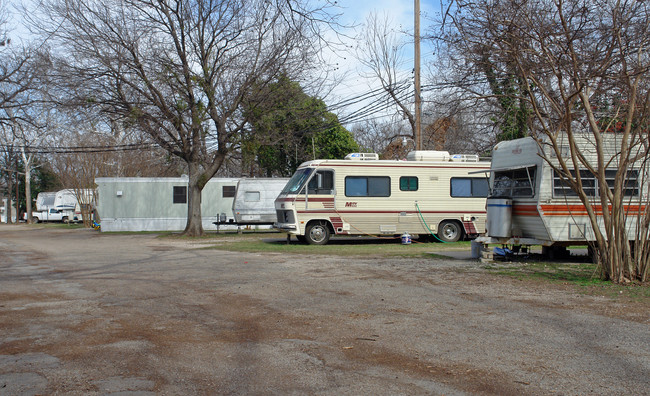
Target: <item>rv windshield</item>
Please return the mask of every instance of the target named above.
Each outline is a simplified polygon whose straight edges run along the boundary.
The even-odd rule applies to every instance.
[[[287,183],[281,194],[298,194],[302,189],[306,181],[307,181],[314,170],[314,168],[304,168],[296,171]]]

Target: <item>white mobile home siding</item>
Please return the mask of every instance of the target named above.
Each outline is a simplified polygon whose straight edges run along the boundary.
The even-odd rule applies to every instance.
[[[97,178],[97,209],[100,217],[101,231],[181,231],[185,228],[187,221],[187,203],[173,203],[173,197],[174,187],[188,187],[188,177],[179,178]],[[203,189],[201,209],[203,229],[208,230],[216,229],[213,222],[218,221],[219,214],[225,213],[228,219],[233,218],[232,206],[234,197],[223,197],[223,187],[228,186],[233,192],[239,179],[235,178],[214,178],[209,181]]]

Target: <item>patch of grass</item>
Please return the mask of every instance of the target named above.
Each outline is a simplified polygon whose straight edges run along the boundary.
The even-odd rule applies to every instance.
[[[535,280],[561,284],[575,285],[581,293],[592,295],[600,295],[611,298],[617,298],[622,295],[632,300],[646,301],[650,300],[650,285],[635,284],[621,285],[601,280],[599,276],[600,272],[596,264],[587,263],[547,262],[542,261],[538,262],[512,262],[505,264],[495,263],[483,267],[487,270],[499,275],[507,276],[522,280]]]
[[[245,233],[240,235],[236,234],[212,234],[216,244],[208,248],[221,250],[251,252],[267,252],[289,254],[352,256],[371,257],[418,257],[437,258],[444,257],[434,253],[438,251],[453,250],[470,250],[469,242],[460,242],[447,244],[437,243],[413,243],[409,245],[402,245],[399,238],[333,238],[325,245],[309,245],[296,241],[294,236],[288,245],[285,234],[271,233],[264,234],[256,233]]]
[[[38,223],[33,225],[41,227],[52,228],[76,229],[80,228],[84,228],[84,226],[82,222],[77,223],[49,222],[40,222]]]

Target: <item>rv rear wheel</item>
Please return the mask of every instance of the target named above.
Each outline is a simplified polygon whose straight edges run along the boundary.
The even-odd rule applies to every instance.
[[[326,223],[322,222],[314,222],[316,223],[311,223],[307,226],[305,234],[306,241],[310,244],[317,245],[325,245],[328,241],[330,237],[330,232],[328,227]]]
[[[457,242],[461,238],[462,234],[462,230],[460,224],[454,221],[443,221],[438,228],[438,237],[444,242]]]

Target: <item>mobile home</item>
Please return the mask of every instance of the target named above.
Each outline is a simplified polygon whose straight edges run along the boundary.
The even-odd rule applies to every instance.
[[[542,157],[542,147],[531,137],[498,143],[493,151],[490,173],[490,196],[487,203],[487,235],[478,239],[479,242],[519,245],[543,245],[547,252],[562,251],[566,246],[587,244],[596,239],[585,207],[574,192]],[[628,171],[624,194],[626,198],[628,236],[633,240],[637,214],[643,211],[648,200],[647,183],[648,169],[637,167]],[[620,137],[616,134],[604,135],[604,157],[611,162],[611,168],[606,169],[605,173],[612,186],[617,169],[617,154],[620,150]],[[603,209],[600,203],[598,181],[591,173],[580,169],[584,189],[592,197],[596,213],[602,213]],[[588,135],[580,134],[576,137],[578,147],[589,162],[595,164],[596,153]],[[565,155],[569,156],[567,137],[561,137],[560,144]],[[553,164],[557,164],[557,158],[546,146],[547,154]]]
[[[187,193],[188,177],[166,178],[139,178],[96,178],[97,190],[97,209],[101,222],[101,231],[181,231],[185,228],[187,221]],[[219,220],[220,214],[224,214],[226,221],[234,218],[232,207],[239,178],[212,178],[205,186],[202,193],[201,212],[203,217],[202,221],[204,229],[213,229],[213,223]]]
[[[485,207],[488,190],[487,180],[484,176],[470,175],[471,171],[489,169],[489,162],[481,161],[474,155],[451,155],[443,151],[419,151],[409,153],[406,161],[379,160],[376,154],[350,154],[343,160],[319,160],[302,163],[275,201],[278,220],[275,227],[311,244],[326,244],[332,235],[388,235],[392,236],[404,234],[427,236],[433,233],[444,242],[456,241],[464,235],[475,236],[485,228],[486,211]]]

